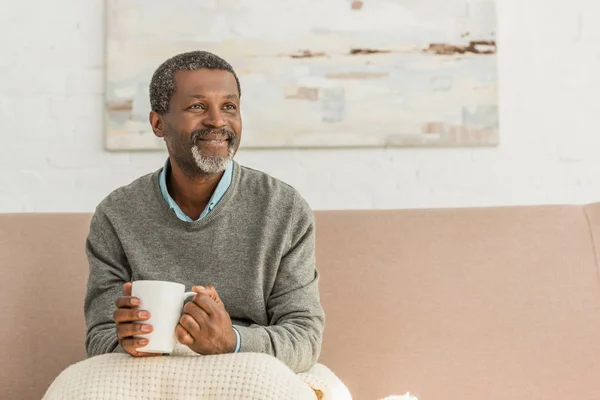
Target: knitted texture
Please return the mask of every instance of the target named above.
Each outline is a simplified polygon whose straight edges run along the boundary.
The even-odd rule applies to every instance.
[[[319,357],[325,320],[318,289],[319,276],[315,264],[315,234],[314,215],[308,204],[295,189],[269,175],[235,164],[231,185],[220,201],[206,217],[194,222],[182,222],[167,205],[160,190],[158,177],[161,170],[138,179],[132,183],[113,192],[99,205],[92,219],[86,245],[90,269],[84,309],[87,326],[86,346],[88,355],[93,356],[123,351],[115,334],[114,309],[115,300],[123,294],[123,283],[139,280],[163,280],[184,284],[187,292],[195,285],[211,285],[215,287],[241,338],[240,352],[265,353],[276,357],[296,372],[304,372],[315,364]]]
[[[338,377],[327,367],[321,364],[316,364],[306,372],[297,375],[316,392],[319,400],[324,400],[328,399],[337,400],[351,400],[352,398],[348,389]]]
[[[165,399],[267,399],[312,400],[319,398],[325,400],[350,400],[348,389],[328,368],[318,364],[308,371],[298,375],[274,357],[259,353],[239,353],[210,356],[186,356],[176,355],[168,357],[135,358],[125,354],[107,354],[93,357],[70,366],[57,377],[47,391],[43,400],[91,400],[136,399],[152,400]]]

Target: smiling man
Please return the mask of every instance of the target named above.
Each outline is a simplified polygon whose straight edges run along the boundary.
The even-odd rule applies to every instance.
[[[162,168],[114,191],[99,204],[93,216],[86,246],[90,269],[85,304],[87,330],[86,347],[90,356],[113,352],[126,352],[138,358],[151,355],[137,352],[148,342],[136,336],[153,331],[147,322],[151,315],[138,308],[139,300],[131,296],[131,282],[137,280],[164,280],[182,283],[199,293],[185,308],[176,330],[177,340],[199,355],[238,352],[259,352],[273,355],[297,372],[308,370],[316,361],[320,352],[325,316],[319,300],[318,277],[314,257],[314,217],[305,200],[290,186],[266,174],[240,165],[232,160],[239,147],[242,131],[240,109],[241,93],[239,81],[231,65],[214,54],[198,51],[178,55],[164,62],[153,75],[150,86],[150,123],[156,136],[164,139],[169,156]]]

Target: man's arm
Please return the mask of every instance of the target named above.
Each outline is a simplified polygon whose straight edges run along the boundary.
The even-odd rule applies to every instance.
[[[252,325],[247,327],[236,326],[241,338],[240,352],[258,352],[270,354],[279,359],[296,372],[306,371],[315,364],[320,353],[325,319],[319,296],[318,285],[319,275],[316,269],[314,252],[315,238],[314,216],[308,205],[300,196],[296,195],[289,237],[289,249],[281,260],[273,289],[267,301],[267,310],[270,321],[269,326]]]
[[[115,301],[118,297],[123,295],[122,289],[124,283],[131,281],[131,272],[123,249],[112,225],[102,211],[96,210],[91,222],[90,231],[86,243],[86,251],[89,263],[89,274],[84,309],[87,330],[86,337],[86,348],[88,356],[92,356],[114,352],[125,352],[118,342],[113,314],[116,308]]]

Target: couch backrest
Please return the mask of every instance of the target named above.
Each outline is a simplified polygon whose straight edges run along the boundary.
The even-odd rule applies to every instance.
[[[83,250],[91,216],[87,214],[0,214],[0,305],[4,308],[0,314],[0,399],[40,400],[54,378],[67,366],[85,358],[85,325],[83,315],[83,303],[87,278],[87,261]]]
[[[380,211],[319,211],[317,215],[317,262],[322,276],[321,292],[327,318],[321,362],[329,366],[347,384],[356,399],[374,399],[410,391],[422,400],[463,399],[552,399],[564,397],[590,400],[600,398],[596,367],[600,356],[600,296],[595,233],[600,227],[600,205],[428,210]],[[68,365],[84,358],[83,298],[87,276],[87,264],[83,248],[91,216],[87,214],[24,214],[0,216],[0,304],[5,305],[0,317],[0,389],[11,398],[39,399],[56,375]]]
[[[375,399],[394,393],[399,394],[409,391],[423,400],[459,399],[463,400],[600,399],[598,368],[600,356],[600,292],[596,255],[589,225],[600,227],[600,205],[592,205],[587,208],[576,206],[558,206],[396,211],[346,211],[318,213],[317,238],[317,259],[323,277],[322,300],[328,316],[321,362],[332,367],[358,399]]]

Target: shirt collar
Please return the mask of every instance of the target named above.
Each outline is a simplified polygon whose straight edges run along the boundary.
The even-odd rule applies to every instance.
[[[231,184],[233,176],[234,163],[230,162],[227,167],[209,201],[206,207],[203,211],[198,220],[204,217],[217,205]],[[162,195],[167,204],[175,213],[179,219],[188,222],[194,222],[191,218],[184,213],[171,196],[168,191],[166,179],[169,171],[171,167],[169,158],[168,157],[163,168],[159,175],[159,184]]]

